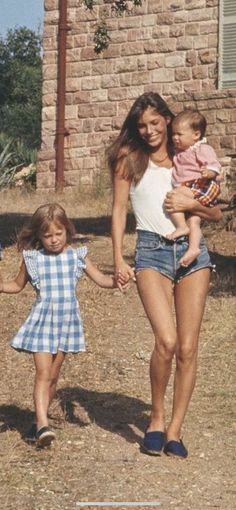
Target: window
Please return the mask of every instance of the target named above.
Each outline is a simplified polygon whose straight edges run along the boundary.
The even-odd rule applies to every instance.
[[[236,0],[220,0],[219,27],[219,88],[236,88]]]

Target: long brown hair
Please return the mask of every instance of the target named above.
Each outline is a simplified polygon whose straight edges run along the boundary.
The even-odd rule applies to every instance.
[[[40,235],[45,232],[46,232],[50,224],[54,222],[65,227],[67,234],[67,242],[71,242],[72,238],[75,233],[75,228],[72,222],[68,219],[65,211],[62,206],[56,203],[49,203],[40,206],[35,212],[32,216],[28,224],[24,226],[18,235],[18,240],[17,242],[18,250],[21,251],[24,249],[36,249],[38,250],[42,248],[42,245],[40,239]]]
[[[125,120],[118,136],[108,149],[107,154],[108,164],[113,178],[117,170],[117,166],[125,160],[125,163],[123,173],[123,177],[132,180],[136,183],[141,179],[147,167],[148,161],[150,154],[150,147],[141,137],[138,130],[138,121],[141,115],[145,112],[148,107],[154,108],[162,117],[170,119],[172,122],[174,115],[170,110],[165,102],[158,93],[152,92],[148,92],[141,95],[133,104]],[[168,146],[167,148],[169,156],[172,157],[173,153],[171,122],[168,122],[167,127]]]

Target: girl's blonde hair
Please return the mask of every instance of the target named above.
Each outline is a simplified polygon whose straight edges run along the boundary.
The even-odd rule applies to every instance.
[[[28,224],[23,227],[18,236],[17,246],[19,251],[21,251],[24,249],[36,249],[38,250],[42,248],[42,245],[40,239],[40,235],[46,232],[52,222],[54,222],[65,227],[67,234],[67,242],[70,243],[75,233],[75,228],[72,222],[68,219],[65,211],[62,206],[56,203],[49,203],[43,205],[38,208],[32,216]]]

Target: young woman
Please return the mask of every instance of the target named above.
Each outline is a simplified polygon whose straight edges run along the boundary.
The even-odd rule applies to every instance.
[[[183,237],[170,241],[166,236],[174,229],[169,214],[178,211],[187,211],[209,220],[220,220],[221,214],[219,207],[206,208],[194,199],[190,190],[183,187],[183,194],[172,191],[171,182],[173,152],[171,126],[173,115],[165,102],[158,94],[150,92],[139,97],[132,106],[125,120],[120,133],[108,151],[108,159],[113,177],[114,194],[112,220],[112,232],[115,272],[118,284],[122,284],[135,277],[140,297],[154,333],[155,344],[150,363],[152,406],[150,421],[143,440],[143,448],[148,454],[160,455],[164,449],[165,454],[185,458],[189,454],[181,439],[181,429],[195,383],[196,375],[198,340],[212,266],[204,240],[200,244],[200,255],[187,267],[180,266],[179,261],[188,248],[188,237]],[[127,206],[130,197],[137,224],[137,240],[134,271],[124,260],[122,246],[126,223]],[[164,398],[174,356],[176,359],[172,416],[168,426],[165,421]],[[172,312],[172,302],[174,298],[176,324]]]

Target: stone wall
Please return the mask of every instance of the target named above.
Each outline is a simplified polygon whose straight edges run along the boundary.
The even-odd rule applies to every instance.
[[[143,92],[151,90],[159,92],[167,99],[174,112],[190,106],[196,107],[206,115],[208,122],[208,140],[214,146],[220,158],[236,152],[236,89],[217,91],[218,15],[218,0],[143,0],[143,7],[136,8],[128,15],[117,18],[112,14],[110,0],[98,0],[92,13],[86,9],[80,0],[68,0],[68,21],[66,83],[66,93],[65,182],[66,186],[86,186],[90,188],[100,185],[107,173],[104,158],[104,149],[121,125],[133,101]],[[53,188],[55,184],[55,150],[57,83],[57,41],[59,10],[59,0],[45,0],[44,49],[43,78],[42,145],[38,158],[37,171],[37,188]],[[97,19],[106,14],[110,31],[111,41],[108,49],[98,56],[93,50],[93,36]]]

